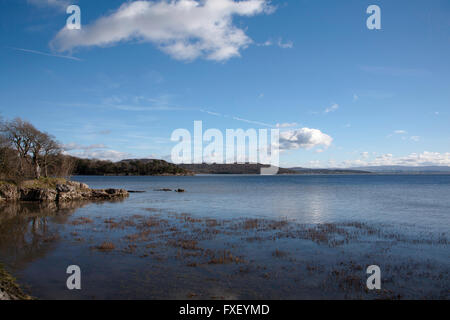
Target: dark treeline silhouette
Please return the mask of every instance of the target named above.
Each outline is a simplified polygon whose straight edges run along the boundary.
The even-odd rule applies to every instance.
[[[123,160],[118,162],[95,160],[88,159],[72,158],[75,163],[73,174],[76,175],[185,175],[189,174],[189,171],[171,163],[169,163],[163,160],[149,159],[143,159]]]
[[[0,179],[19,183],[24,180],[33,178],[38,180],[41,176],[48,177],[68,177],[72,171],[74,163],[72,158],[67,156],[63,155],[59,144],[52,135],[39,130],[30,123],[19,118],[9,121],[0,119]]]

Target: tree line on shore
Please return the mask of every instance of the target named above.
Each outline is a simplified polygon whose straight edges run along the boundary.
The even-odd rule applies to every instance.
[[[117,162],[105,161],[89,159],[84,159],[74,158],[75,164],[73,173],[79,175],[154,175],[185,175],[189,174],[189,171],[176,165],[163,160],[151,159],[140,159],[124,160]]]
[[[61,146],[51,134],[39,130],[32,124],[19,118],[11,120],[4,120],[0,119],[0,179],[19,183],[24,180],[33,178],[38,179],[42,176],[47,177],[55,176],[62,177],[66,177],[70,175],[73,170],[75,164],[73,160],[63,154]]]
[[[82,159],[65,154],[61,145],[51,134],[39,130],[32,124],[19,118],[11,120],[0,119],[0,180],[10,181],[19,184],[26,179],[38,179],[42,177],[68,177],[72,175],[187,175],[189,171],[167,161],[152,159],[135,159],[116,162],[92,159]]]

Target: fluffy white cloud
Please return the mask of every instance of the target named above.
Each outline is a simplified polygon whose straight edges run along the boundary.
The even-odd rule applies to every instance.
[[[299,129],[280,132],[280,150],[290,150],[302,148],[305,149],[310,149],[317,146],[322,146],[326,148],[330,146],[333,140],[330,136],[324,133],[317,129],[305,128]]]
[[[177,59],[184,60],[191,60],[201,57],[212,60],[221,61],[240,55],[240,50],[247,47],[252,41],[244,31],[233,24],[233,16],[253,16],[259,14],[273,12],[274,8],[269,5],[269,0],[245,0],[241,1],[227,0],[183,0],[171,1],[161,0],[159,1],[136,1],[123,3],[115,12],[101,18],[89,25],[83,25],[81,30],[70,30],[63,28],[51,42],[52,48],[60,52],[69,51],[77,47],[90,46],[107,46],[127,41],[135,40],[154,43],[163,51]]]

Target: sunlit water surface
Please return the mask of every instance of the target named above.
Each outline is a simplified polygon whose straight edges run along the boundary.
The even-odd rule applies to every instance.
[[[364,260],[362,264],[371,262],[364,250],[373,250],[375,241],[366,241],[357,246],[347,245],[342,252],[311,243],[282,240],[273,241],[270,246],[250,243],[241,249],[248,257],[245,267],[255,269],[245,275],[242,265],[218,266],[214,269],[208,265],[195,268],[185,268],[186,264],[173,256],[180,255],[180,250],[171,252],[163,248],[158,252],[132,254],[121,251],[99,252],[91,248],[107,240],[116,241],[118,247],[126,246],[124,229],[105,230],[101,228],[105,219],[121,219],[135,215],[150,216],[156,214],[188,214],[194,217],[216,219],[285,219],[303,224],[358,222],[372,224],[420,238],[424,235],[436,239],[448,236],[450,225],[450,175],[357,175],[251,176],[234,175],[226,176],[205,175],[192,177],[92,177],[78,176],[73,179],[87,184],[93,188],[119,188],[146,192],[133,194],[123,201],[98,203],[46,204],[3,204],[0,208],[0,258],[32,294],[41,298],[61,299],[82,298],[254,298],[346,298],[337,287],[329,292],[316,284],[328,278],[308,276],[296,270],[312,260],[322,268],[333,266],[345,257]],[[427,264],[436,264],[436,285],[430,289],[430,297],[446,297],[450,259],[446,241],[426,246],[412,242],[385,249],[404,263],[409,259],[419,259],[416,270],[425,270]],[[81,265],[83,276],[83,288],[79,291],[68,291],[65,285],[66,269],[69,264]],[[275,248],[287,248],[292,251],[289,261],[273,258]],[[93,219],[92,225],[75,225],[71,222],[80,217]],[[225,241],[233,248],[238,248],[243,239],[235,237]],[[156,191],[161,188],[184,189],[184,193]],[[413,291],[406,291],[406,297],[424,297]],[[379,252],[378,259],[388,259],[388,254]],[[228,279],[228,284],[220,282],[222,278]],[[231,277],[236,271],[241,278]],[[266,285],[260,279],[268,279]]]

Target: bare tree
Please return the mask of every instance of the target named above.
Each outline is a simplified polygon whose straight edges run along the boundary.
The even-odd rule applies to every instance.
[[[53,136],[47,134],[42,146],[42,155],[44,171],[44,176],[48,178],[48,168],[52,161],[52,159],[54,160],[56,156],[60,154],[61,152],[61,148],[59,144],[55,140]]]
[[[44,145],[49,138],[47,134],[39,131],[40,130],[35,129],[31,131],[32,137],[32,141],[30,149],[32,165],[33,165],[34,173],[36,179],[39,179],[41,174],[41,168],[39,163],[40,161],[40,157],[41,149],[42,151]]]
[[[52,136],[35,128],[32,124],[19,118],[13,119],[15,120],[3,122],[1,126],[2,137],[5,141],[5,143],[10,145],[16,152],[19,160],[19,175],[26,176],[25,166],[28,165],[29,172],[31,172],[35,179],[39,179],[41,175],[41,164],[44,168],[45,172],[45,176],[48,176],[48,163],[50,155],[58,156],[60,153],[60,149],[57,143]]]
[[[12,146],[17,152],[19,158],[19,162],[20,174],[24,175],[25,173],[24,166],[28,156],[28,154],[32,145],[33,134],[32,133],[34,126],[27,122],[19,118],[17,118],[9,122],[4,122],[2,125],[2,132],[4,133],[4,137],[10,142]]]

